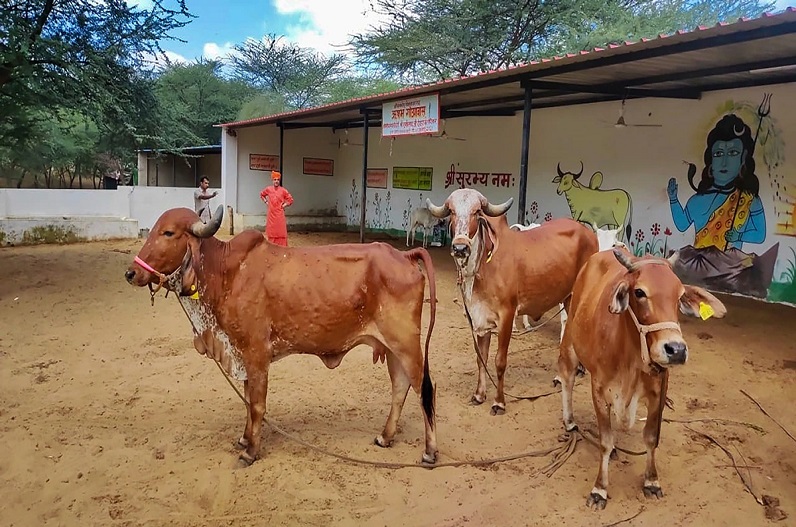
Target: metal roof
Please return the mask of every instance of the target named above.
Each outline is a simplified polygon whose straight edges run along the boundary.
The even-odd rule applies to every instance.
[[[175,149],[183,154],[194,155],[221,154],[222,148],[220,144],[218,145],[210,145],[187,147]],[[173,150],[159,149],[141,149],[136,152],[144,153],[167,154],[173,153]]]
[[[446,118],[480,115],[512,115],[523,108],[525,83],[532,88],[533,109],[644,97],[660,97],[698,99],[706,91],[792,82],[796,80],[796,9],[790,7],[777,14],[764,14],[760,17],[672,34],[551,58],[511,67],[311,108],[216,125],[225,128],[238,128],[269,124],[280,124],[287,128],[310,127],[348,127],[362,125],[364,112],[370,115],[369,125],[380,126],[380,109],[383,102],[438,92],[440,96],[441,117]]]

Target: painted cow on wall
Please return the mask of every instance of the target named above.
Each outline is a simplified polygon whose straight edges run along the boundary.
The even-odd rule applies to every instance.
[[[560,167],[560,162],[557,166],[557,176],[551,181],[558,185],[556,191],[558,195],[565,195],[573,219],[591,226],[612,228],[625,225],[625,241],[629,241],[631,233],[632,207],[632,201],[630,196],[624,189],[600,189],[603,176],[601,172],[595,172],[590,179],[588,186],[583,186],[579,181],[584,169],[582,161],[581,168],[577,174],[570,172],[563,172]]]

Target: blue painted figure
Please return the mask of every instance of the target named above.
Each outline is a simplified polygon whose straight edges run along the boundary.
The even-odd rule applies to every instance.
[[[688,182],[696,192],[682,208],[677,195],[678,188],[676,178],[670,178],[667,189],[673,220],[679,231],[684,232],[693,222],[696,232],[693,248],[715,247],[723,251],[731,248],[742,249],[744,242],[760,244],[766,239],[766,225],[764,208],[759,195],[759,181],[755,173],[755,162],[753,156],[755,144],[750,128],[736,115],[732,114],[723,117],[708,135],[704,159],[705,164],[699,184],[695,188],[693,181],[697,166],[689,164]]]

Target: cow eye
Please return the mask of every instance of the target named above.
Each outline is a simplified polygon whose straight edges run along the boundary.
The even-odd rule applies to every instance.
[[[641,289],[637,288],[634,290],[634,294],[636,298],[641,299],[646,297],[646,293]]]
[[[174,233],[173,231],[165,231],[164,230],[163,235],[167,237],[171,237],[175,234]]]

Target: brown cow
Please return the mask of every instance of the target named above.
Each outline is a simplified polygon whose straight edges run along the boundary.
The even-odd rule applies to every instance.
[[[163,284],[171,273],[181,274],[181,301],[195,329],[195,346],[199,352],[217,360],[235,379],[242,380],[249,405],[245,430],[238,442],[242,460],[251,465],[259,455],[262,420],[266,409],[269,364],[292,354],[316,354],[330,370],[338,366],[348,351],[361,343],[373,347],[373,361],[386,358],[392,385],[392,406],[384,428],[375,441],[378,446],[389,447],[395,435],[398,421],[410,386],[421,396],[425,429],[424,462],[435,463],[437,454],[434,412],[435,391],[429,374],[428,350],[435,319],[436,301],[434,271],[428,251],[418,248],[403,252],[383,243],[335,245],[293,248],[270,244],[257,230],[244,231],[226,243],[213,237],[221,222],[224,207],[219,207],[210,222],[204,224],[192,210],[181,208],[164,211],[152,229],[149,237],[125,275],[128,281],[137,286]],[[417,264],[421,259],[427,272],[430,292],[430,321],[423,354],[420,339],[425,278]]]
[[[570,432],[577,429],[572,412],[572,395],[578,361],[591,373],[592,398],[597,417],[602,457],[598,477],[587,501],[587,506],[602,509],[607,505],[608,465],[614,449],[611,413],[617,422],[628,429],[634,424],[639,401],[643,399],[647,408],[647,419],[643,434],[647,455],[643,491],[646,497],[662,497],[655,461],[655,451],[659,442],[663,408],[666,398],[669,368],[687,362],[688,350],[677,320],[678,308],[683,314],[700,317],[700,309],[707,316],[723,317],[726,313],[724,305],[715,297],[701,288],[682,284],[671,268],[677,257],[677,252],[668,260],[650,257],[636,258],[624,248],[616,248],[593,255],[578,275],[570,304],[569,319],[560,348],[559,375],[563,383],[562,392],[563,418],[565,429]]]
[[[588,227],[570,219],[552,220],[537,228],[520,232],[510,229],[505,214],[513,202],[512,198],[500,205],[493,205],[479,192],[473,189],[458,189],[451,193],[442,206],[436,206],[428,199],[427,204],[435,218],[449,217],[452,234],[451,252],[459,272],[464,304],[472,324],[479,374],[477,387],[472,399],[473,404],[482,404],[486,398],[486,368],[492,331],[498,333],[498,348],[495,362],[498,380],[496,397],[491,409],[492,416],[505,413],[504,378],[507,361],[507,354],[515,316],[526,314],[536,321],[546,312],[561,303],[565,306],[578,272],[589,256],[598,251],[597,237]]]

